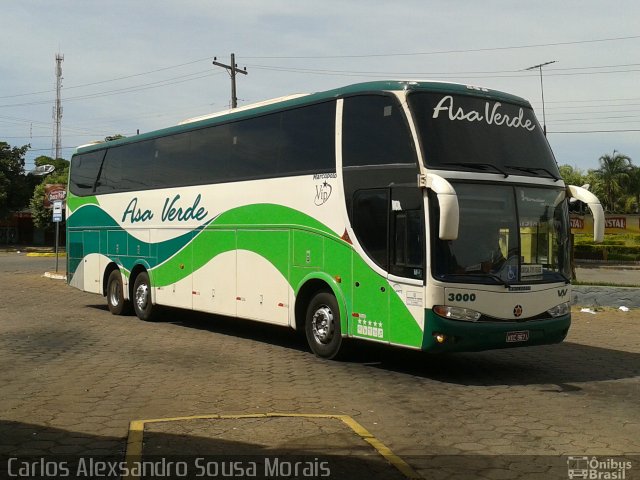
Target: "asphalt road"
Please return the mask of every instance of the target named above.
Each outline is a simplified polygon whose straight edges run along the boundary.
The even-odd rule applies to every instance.
[[[578,281],[593,283],[601,283],[619,285],[632,285],[636,286],[640,285],[640,266],[609,266],[605,267],[601,266],[581,266],[576,268],[576,276]]]

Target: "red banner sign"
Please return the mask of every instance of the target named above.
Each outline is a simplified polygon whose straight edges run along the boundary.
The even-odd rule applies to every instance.
[[[44,204],[45,208],[52,208],[53,202],[60,200],[65,201],[67,193],[66,189],[66,185],[62,184],[45,184],[45,193]]]

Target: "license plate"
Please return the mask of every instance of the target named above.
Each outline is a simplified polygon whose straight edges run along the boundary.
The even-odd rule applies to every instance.
[[[515,331],[511,332],[508,332],[506,336],[506,342],[510,343],[517,342],[523,342],[528,341],[529,337],[529,331]]]

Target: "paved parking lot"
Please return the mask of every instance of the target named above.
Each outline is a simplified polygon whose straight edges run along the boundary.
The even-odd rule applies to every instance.
[[[623,456],[634,464],[624,478],[639,478],[640,470],[640,310],[576,313],[567,341],[560,345],[442,356],[426,356],[419,353],[364,345],[343,363],[316,359],[294,332],[259,324],[175,310],[167,311],[158,323],[145,323],[133,317],[112,317],[102,297],[84,293],[40,275],[54,266],[55,260],[0,253],[0,455],[109,455],[122,459],[129,440],[143,457],[162,454],[318,456],[334,453],[343,462],[334,466],[332,479],[349,464],[372,478],[401,478],[413,475],[436,478],[567,478],[567,456],[606,459]],[[130,421],[175,419],[171,421],[150,422],[130,436]],[[339,420],[343,417],[353,419],[360,431]],[[263,413],[301,414],[297,416],[255,416]],[[392,464],[395,459],[411,468],[403,471]]]

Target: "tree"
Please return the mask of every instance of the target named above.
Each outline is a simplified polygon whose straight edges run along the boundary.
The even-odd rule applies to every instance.
[[[559,170],[560,174],[565,184],[569,185],[573,185],[580,186],[584,184],[585,177],[581,171],[569,165],[560,165]]]
[[[634,200],[635,205],[627,211],[638,213],[640,213],[640,167],[636,166],[632,166],[629,172],[628,188],[628,192]]]
[[[612,155],[605,154],[599,158],[600,168],[594,171],[595,176],[602,184],[604,195],[603,197],[605,209],[612,212],[616,210],[617,199],[622,199],[622,195],[629,179],[629,173],[632,167],[630,158],[626,155],[620,153],[614,150]]]
[[[35,188],[30,203],[30,208],[34,225],[39,228],[52,228],[52,217],[51,210],[44,206],[46,184],[67,184],[69,165],[69,161],[59,158],[55,160],[46,156],[41,156],[35,159],[36,166],[49,164],[55,166],[55,170],[51,173],[43,177],[39,184]]]
[[[21,147],[11,147],[7,142],[0,142],[0,219],[6,218],[12,211],[20,210],[27,206],[28,201],[30,194],[29,183],[24,170],[25,161],[24,156],[31,145],[25,145]]]

